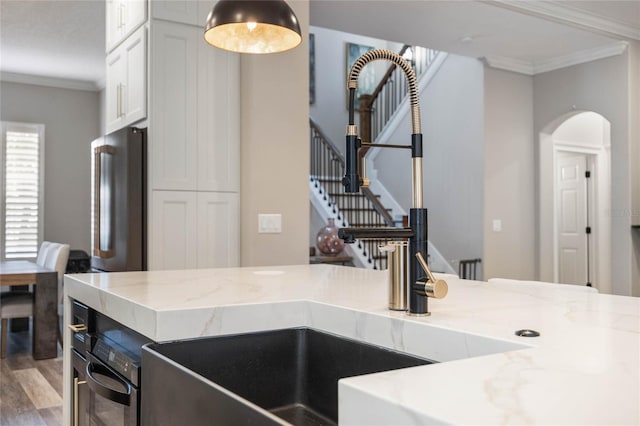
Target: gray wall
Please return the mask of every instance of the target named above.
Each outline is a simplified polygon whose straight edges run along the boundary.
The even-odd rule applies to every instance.
[[[54,241],[69,243],[72,249],[80,249],[90,253],[90,142],[100,136],[99,111],[99,92],[66,89],[6,82],[1,82],[0,118],[4,121],[39,123],[45,124],[45,194],[44,239]]]
[[[308,39],[305,35],[302,45],[291,51],[269,55],[241,55],[241,266],[257,266],[308,263],[309,233],[309,170]],[[282,214],[282,234],[258,234],[258,217],[259,213]],[[300,22],[303,35],[308,32],[309,10],[308,1],[290,2]]]
[[[506,71],[485,67],[484,85],[485,89],[484,168],[484,237],[485,279],[493,278],[536,279],[535,184],[535,160],[533,134],[533,84],[532,77]],[[493,220],[501,220],[502,230],[498,232],[493,231]]]
[[[605,117],[611,123],[611,155],[612,203],[611,208],[612,230],[612,293],[631,295],[631,263],[632,249],[630,227],[631,221],[630,182],[630,149],[629,70],[628,53],[537,75],[533,78],[534,88],[534,129],[536,137],[552,120],[574,109],[593,111]]]
[[[631,152],[629,159],[632,176],[631,192],[632,196],[632,224],[640,225],[640,111],[640,41],[634,41],[629,44],[630,88],[630,130]],[[640,296],[640,229],[636,229],[633,233],[633,249],[631,278],[632,288],[632,295],[636,296]]]
[[[484,167],[483,160],[483,64],[478,60],[450,54],[433,79],[420,95],[424,144],[424,202],[429,211],[429,239],[456,269],[458,259],[483,258],[483,174]],[[411,173],[411,163],[409,150],[382,150],[375,161],[379,179],[387,189],[407,211],[412,204]],[[410,144],[411,129],[408,116],[389,140],[398,144]]]

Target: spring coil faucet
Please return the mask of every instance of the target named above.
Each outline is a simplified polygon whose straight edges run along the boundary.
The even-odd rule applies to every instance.
[[[341,228],[338,235],[348,243],[352,243],[357,239],[408,239],[409,260],[408,281],[408,314],[417,316],[430,315],[428,308],[428,297],[442,298],[447,295],[448,287],[445,281],[435,279],[426,262],[427,246],[427,209],[423,207],[422,172],[422,135],[420,110],[416,76],[409,62],[396,52],[385,49],[375,49],[365,53],[355,61],[349,73],[347,84],[349,92],[349,121],[347,125],[345,175],[341,181],[346,193],[358,193],[361,187],[369,186],[360,152],[361,147],[374,148],[381,147],[410,148],[412,155],[412,186],[413,204],[409,214],[409,228]],[[358,136],[357,127],[354,122],[355,110],[355,96],[360,73],[367,64],[377,60],[386,60],[391,62],[403,71],[407,79],[409,89],[412,130],[410,146],[377,146],[369,141],[363,143]]]

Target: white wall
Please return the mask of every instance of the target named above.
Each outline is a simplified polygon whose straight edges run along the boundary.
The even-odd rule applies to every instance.
[[[309,130],[308,41],[309,3],[301,0],[289,3],[299,19],[303,35],[303,44],[292,51],[268,55],[242,55],[241,63],[241,266],[254,266],[308,263],[309,235]],[[282,214],[282,234],[258,234],[258,213]]]
[[[554,142],[561,143],[577,144],[582,146],[587,145],[593,147],[599,147],[605,144],[608,144],[610,132],[610,124],[598,114],[593,112],[584,112],[573,116],[558,127],[553,134]]]
[[[424,204],[428,209],[429,239],[455,268],[459,259],[483,258],[483,242],[482,225],[484,197],[483,178],[483,64],[478,60],[450,54],[433,79],[420,94],[424,150],[423,168]],[[374,161],[379,180],[401,205],[408,211],[412,203],[411,155],[409,150],[396,150],[382,149]],[[390,137],[389,142],[397,144],[410,144],[411,127],[408,114],[406,119]]]
[[[45,174],[44,239],[54,241],[69,243],[72,249],[78,249],[90,252],[90,142],[100,136],[99,101],[98,92],[65,89],[8,82],[1,82],[1,98],[0,102],[1,120],[8,121],[39,123],[45,124]]]
[[[347,68],[346,49],[347,43],[353,43],[376,48],[386,48],[396,51],[401,50],[402,44],[312,26],[309,31],[314,34],[315,42],[315,69],[316,102],[309,107],[311,117],[315,120],[326,135],[336,144],[340,151],[344,151],[346,128],[348,120],[347,99],[347,90],[346,86],[347,78]],[[376,61],[366,67],[375,67],[376,77],[381,78],[390,64],[383,61]]]
[[[532,77],[487,67],[485,69],[485,121],[484,139],[485,143],[484,172],[484,239],[485,279],[493,278],[532,279],[536,276],[535,190],[535,161],[533,133],[533,86]],[[500,220],[502,228],[500,232],[493,231],[493,220]]]
[[[612,221],[612,290],[614,294],[631,295],[631,266],[632,250],[630,226],[631,222],[630,171],[630,119],[635,121],[630,110],[630,74],[628,53],[621,55],[536,75],[533,79],[534,95],[534,134],[536,138],[543,129],[558,118],[573,110],[595,111],[605,117],[611,123],[611,168],[612,200],[610,212]]]

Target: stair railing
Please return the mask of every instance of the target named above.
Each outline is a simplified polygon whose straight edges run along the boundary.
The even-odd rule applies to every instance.
[[[310,178],[316,189],[322,196],[323,200],[336,216],[336,224],[343,227],[356,227],[395,226],[393,218],[377,197],[367,188],[362,188],[361,193],[349,194],[344,193],[341,182],[344,175],[344,157],[329,137],[325,135],[314,120],[310,117],[310,138],[311,148]],[[377,247],[383,241],[369,240],[358,240],[357,247],[362,250],[369,264],[375,269],[386,269],[386,257],[379,253]]]
[[[402,71],[393,63],[387,71],[374,91],[370,94],[364,94],[359,97],[360,131],[361,137],[364,142],[374,142],[378,136],[393,116],[408,93],[407,82]],[[400,51],[400,55],[406,57],[410,56],[409,60],[418,78],[423,74],[436,57],[438,51],[423,47],[404,45]]]

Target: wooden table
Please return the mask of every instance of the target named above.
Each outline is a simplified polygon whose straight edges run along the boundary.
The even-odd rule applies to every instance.
[[[33,359],[39,359],[55,358],[57,356],[58,298],[57,272],[40,266],[35,263],[27,261],[6,261],[0,263],[0,286],[30,285],[34,285],[34,299],[32,345]]]

